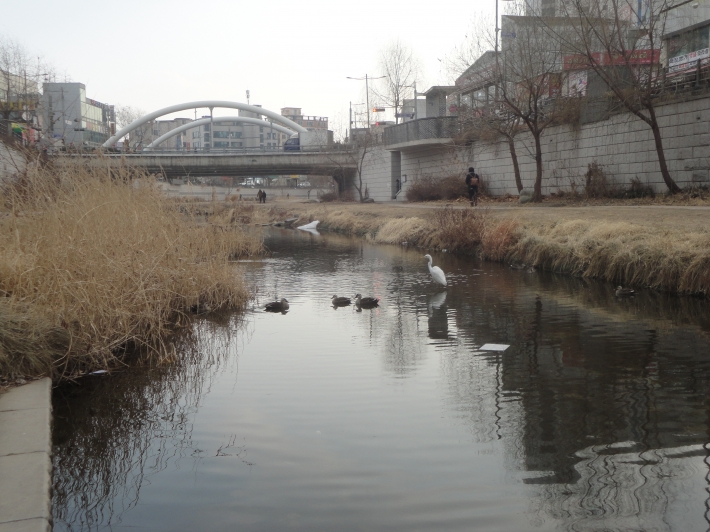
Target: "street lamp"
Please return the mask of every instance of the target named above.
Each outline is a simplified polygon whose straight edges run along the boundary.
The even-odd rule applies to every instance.
[[[498,42],[499,44],[498,33],[502,29],[498,27],[499,19],[499,0],[496,0],[496,7],[495,18],[496,16],[495,25],[495,47],[496,57],[497,55],[498,49],[499,47]],[[505,1],[513,1],[511,0],[502,0]]]
[[[382,76],[374,78],[368,78],[367,73],[364,78],[346,77],[347,79],[356,80],[366,80],[366,94],[367,112],[367,116],[368,130],[370,127],[370,118],[369,97],[369,89],[368,80],[371,79],[373,80],[385,78],[387,76]]]

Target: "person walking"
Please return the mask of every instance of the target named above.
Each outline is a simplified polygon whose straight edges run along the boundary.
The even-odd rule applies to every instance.
[[[266,191],[262,191],[262,203],[266,204],[266,195],[267,197]]]
[[[478,189],[480,178],[475,172],[474,168],[470,167],[467,175],[465,181],[468,188],[469,200],[471,206],[477,205]]]
[[[259,203],[261,203],[262,197],[262,192],[260,188],[257,193],[257,199]]]

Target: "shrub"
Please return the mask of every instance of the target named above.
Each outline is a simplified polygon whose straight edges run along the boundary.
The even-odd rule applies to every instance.
[[[481,242],[486,226],[487,211],[483,209],[455,209],[447,207],[435,212],[434,219],[441,247],[452,252],[462,251],[471,253]]]
[[[610,198],[623,196],[623,194],[618,185],[609,178],[604,170],[605,169],[595,161],[588,164],[588,169],[585,175],[585,196],[588,198]]]
[[[436,178],[429,176],[416,179],[414,183],[407,189],[406,196],[407,200],[411,202],[415,202],[445,200],[454,200],[468,195],[467,188],[463,177],[455,176],[449,176],[442,178]],[[479,185],[479,191],[482,189]]]
[[[652,198],[655,197],[655,192],[653,188],[648,184],[643,184],[637,176],[631,179],[630,187],[625,193],[625,197],[632,198],[641,198],[648,197]]]

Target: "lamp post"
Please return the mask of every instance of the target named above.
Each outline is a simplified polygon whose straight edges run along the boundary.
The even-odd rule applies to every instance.
[[[364,78],[346,77],[347,79],[356,80],[365,80],[366,84],[366,96],[367,112],[367,116],[368,130],[370,127],[370,117],[369,96],[369,88],[368,81],[369,79],[373,80],[385,78],[387,76],[382,76],[374,78],[369,78],[367,73]]]
[[[496,56],[498,51],[499,46],[499,42],[498,35],[500,30],[502,29],[498,27],[499,19],[499,0],[496,0],[496,4],[495,17],[496,17],[495,24],[495,48]],[[512,1],[510,0],[502,0],[505,1]]]

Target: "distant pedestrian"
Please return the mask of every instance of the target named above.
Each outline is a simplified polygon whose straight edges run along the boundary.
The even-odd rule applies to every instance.
[[[475,172],[473,167],[470,167],[467,175],[465,181],[468,188],[468,193],[471,206],[477,205],[478,189],[480,178]]]
[[[260,188],[257,193],[257,199],[260,204],[262,200],[262,192]]]
[[[266,191],[262,191],[262,203],[266,204],[266,195],[267,197]]]

